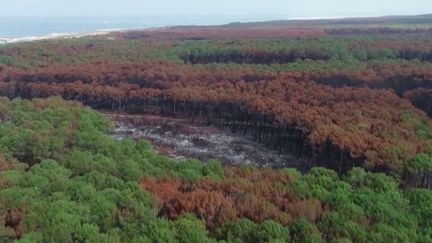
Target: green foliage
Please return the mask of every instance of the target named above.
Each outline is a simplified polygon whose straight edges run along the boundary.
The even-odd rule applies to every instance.
[[[407,166],[407,170],[412,173],[431,172],[432,172],[432,155],[421,153],[422,154],[418,154],[408,161]]]
[[[426,217],[428,210],[420,205],[417,213],[412,212],[410,198],[423,197],[427,200],[428,195],[417,195],[413,193],[407,198],[398,187],[398,183],[393,178],[380,173],[373,173],[367,172],[360,168],[353,169],[340,179],[335,172],[321,168],[313,168],[306,175],[291,182],[290,186],[297,195],[308,197],[316,197],[329,206],[329,210],[323,214],[317,224],[318,230],[313,230],[308,225],[310,231],[320,232],[310,241],[320,240],[319,234],[324,241],[344,241],[349,240],[353,242],[376,242],[389,237],[398,242],[403,242],[409,239],[420,239],[427,237],[427,233],[418,233],[417,228],[417,222],[421,222]],[[291,235],[293,240],[302,241],[307,241],[301,233],[295,233],[306,227],[308,223],[299,221],[290,226]],[[382,228],[382,234],[379,233]],[[416,220],[415,215],[418,215]]]
[[[431,191],[423,189],[400,190],[396,180],[384,174],[367,172],[360,168],[355,168],[341,176],[329,169],[314,168],[303,175],[293,169],[284,169],[278,172],[291,177],[290,183],[273,182],[277,187],[289,189],[290,198],[312,199],[319,202],[319,215],[312,220],[295,216],[289,225],[281,225],[269,217],[259,225],[245,218],[225,223],[217,229],[207,229],[202,218],[188,213],[172,221],[158,217],[155,198],[138,185],[140,178],[147,176],[184,179],[192,184],[202,178],[209,180],[225,180],[225,170],[218,161],[211,160],[204,163],[193,159],[175,161],[155,153],[148,142],[125,139],[118,142],[106,135],[112,125],[99,114],[76,103],[64,101],[58,98],[29,101],[18,99],[1,103],[0,144],[0,160],[8,166],[0,169],[0,211],[3,220],[8,213],[18,216],[21,233],[20,238],[13,228],[4,224],[0,228],[0,241],[33,242],[213,242],[217,239],[228,242],[414,242],[429,242],[432,238],[432,224]],[[409,162],[411,172],[428,169],[430,164],[430,155],[420,153]],[[237,169],[246,175],[255,170],[249,166],[241,166]],[[306,207],[300,211],[314,210]]]
[[[418,118],[410,112],[406,111],[408,112],[405,112],[404,119],[410,123],[413,127],[418,136],[422,137],[424,139],[432,139],[432,129],[428,126],[428,122],[426,120],[422,120]]]
[[[255,232],[253,232],[253,242],[288,242],[289,240],[289,233],[288,229],[277,223],[271,220],[267,220],[262,223],[262,224],[258,226]]]
[[[21,242],[169,242],[175,242],[174,231],[166,220],[157,218],[153,197],[140,188],[137,182],[144,175],[162,176],[170,175],[196,180],[203,176],[222,176],[222,170],[218,162],[209,162],[206,167],[196,160],[187,160],[180,163],[156,154],[147,142],[127,140],[116,141],[105,134],[111,128],[111,124],[99,114],[76,103],[64,101],[58,98],[51,98],[46,100],[35,100],[31,102],[19,99],[3,103],[1,114],[4,122],[0,124],[0,150],[8,157],[14,157],[31,166],[28,171],[18,163],[14,169],[0,171],[1,178],[0,195],[0,210],[17,209],[24,212],[21,221],[22,233]],[[175,224],[178,239],[186,240],[197,236],[206,237],[205,227],[186,217]],[[2,228],[0,237],[6,239],[14,237],[11,229]],[[191,230],[188,223],[196,227]],[[194,232],[200,228],[201,234]]]
[[[289,227],[289,229],[291,236],[291,241],[297,243],[316,243],[323,242],[321,238],[320,232],[316,226],[304,219],[299,219],[295,220]]]
[[[432,220],[431,222],[432,214],[432,204],[430,203],[432,200],[432,191],[425,189],[410,189],[405,192],[405,194],[408,199],[410,203],[410,209],[414,216],[418,219],[419,227],[427,231],[429,236],[431,236],[432,230]]]
[[[202,167],[201,172],[203,175],[213,179],[222,179],[224,176],[224,172],[222,168],[222,166],[220,162],[216,160],[208,160]]]
[[[216,230],[216,236],[219,240],[223,240],[229,242],[283,242],[290,242],[290,234],[289,229],[285,227],[272,220],[266,220],[258,225],[249,220],[245,219],[239,219],[241,220],[226,223],[221,227]]]
[[[201,176],[201,172],[200,172],[202,165],[203,164],[199,161],[194,159],[188,159],[179,163],[177,167],[180,172],[184,178],[185,179],[189,181],[195,181]]]
[[[184,243],[198,243],[213,242],[213,240],[209,239],[206,234],[204,222],[197,219],[192,215],[187,214],[181,217],[172,223],[173,228],[176,233],[176,238],[177,242]]]
[[[257,225],[251,221],[247,219],[239,219],[241,220],[226,223],[216,231],[216,234],[217,238],[221,240],[225,240],[229,242],[253,242],[254,238],[253,239],[253,235],[257,228]]]
[[[106,60],[111,62],[130,63],[140,63],[146,60],[163,60],[183,65],[185,57],[191,56],[200,57],[218,56],[222,57],[235,56],[250,56],[255,53],[269,53],[277,56],[290,55],[297,58],[288,62],[265,64],[236,64],[220,57],[219,63],[211,64],[211,68],[251,68],[269,71],[309,71],[347,69],[364,69],[368,62],[384,63],[388,61],[401,61],[414,58],[421,59],[427,52],[418,51],[410,56],[403,55],[404,45],[414,42],[420,45],[430,45],[429,39],[415,40],[410,37],[401,37],[397,40],[400,46],[383,48],[380,43],[386,41],[395,42],[395,36],[380,36],[380,39],[372,35],[367,36],[344,37],[329,36],[306,38],[248,38],[192,40],[169,40],[147,41],[126,39],[121,41],[110,41],[105,38],[89,37],[76,39],[48,40],[37,42],[4,45],[2,49],[5,54],[0,55],[0,65],[23,68],[37,67],[49,64],[86,64],[93,63],[98,60]],[[323,56],[325,60],[313,60],[318,56]],[[64,53],[60,52],[59,47],[64,48]],[[19,47],[19,55],[15,50]]]

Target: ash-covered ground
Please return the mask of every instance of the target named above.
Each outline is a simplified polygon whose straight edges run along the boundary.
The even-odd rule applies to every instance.
[[[245,164],[252,164],[257,166],[272,167],[295,167],[300,169],[304,166],[304,162],[298,161],[294,158],[288,155],[279,155],[276,151],[269,149],[250,138],[211,126],[197,126],[193,125],[186,119],[181,119],[150,115],[115,115],[107,114],[115,123],[116,126],[111,135],[117,139],[129,138],[140,139],[147,139],[153,144],[156,150],[160,153],[176,159],[181,160],[187,157],[194,158],[204,161],[211,159],[217,159],[221,161],[232,165]]]

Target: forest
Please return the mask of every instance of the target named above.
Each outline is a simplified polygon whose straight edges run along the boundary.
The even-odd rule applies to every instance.
[[[245,165],[238,167],[225,166],[215,160],[203,161],[192,159],[179,162],[157,154],[147,141],[126,139],[117,142],[107,134],[113,125],[100,114],[76,102],[66,101],[58,97],[53,98],[26,100],[1,98],[0,120],[0,242],[31,242],[380,242],[428,242],[432,240],[431,204],[432,190],[417,188],[400,188],[396,179],[385,174],[368,172],[359,167],[353,168],[343,175],[328,169],[316,167],[304,174],[289,168],[280,169],[260,168]],[[425,155],[418,155],[417,161],[431,160]]]
[[[33,242],[382,242],[427,242],[432,241],[432,102],[432,19],[429,15],[415,18],[385,18],[309,21],[279,21],[259,23],[237,23],[221,26],[186,26],[134,31],[113,32],[107,35],[35,41],[0,45],[0,139],[0,241]],[[175,118],[186,118],[196,126],[213,126],[250,138],[278,154],[287,154],[306,163],[302,168],[271,168],[246,165],[234,166],[214,160],[202,161],[193,158],[179,161],[160,155],[148,141],[128,139],[118,141],[109,136],[114,125],[101,115],[100,111],[113,113],[152,114]]]

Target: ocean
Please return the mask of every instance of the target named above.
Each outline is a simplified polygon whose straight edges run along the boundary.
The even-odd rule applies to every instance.
[[[205,16],[171,16],[167,17],[151,16],[153,17],[146,16],[122,17],[118,16],[92,17],[81,17],[0,17],[0,42],[12,42],[16,41],[38,39],[46,37],[53,37],[65,35],[103,31],[118,30],[137,29],[184,25],[220,25],[235,22],[242,22],[263,21],[281,19],[285,17],[279,16],[253,16],[249,17],[227,16],[222,17],[220,16],[209,17]]]

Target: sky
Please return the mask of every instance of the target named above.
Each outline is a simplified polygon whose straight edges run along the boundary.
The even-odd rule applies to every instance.
[[[432,0],[3,0],[0,6],[0,17],[45,16],[157,16],[252,16],[275,16],[275,18],[299,18],[332,17],[372,16],[432,13]]]

